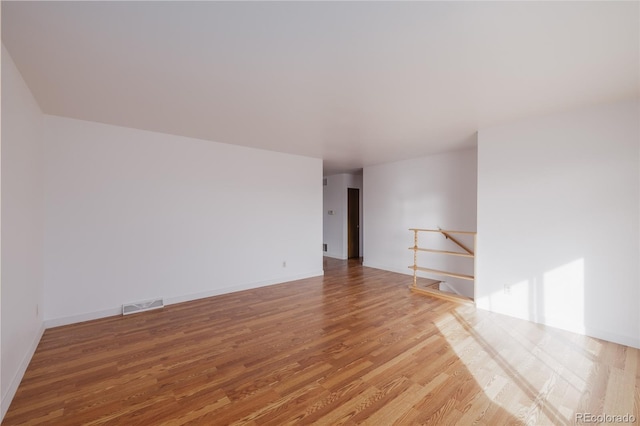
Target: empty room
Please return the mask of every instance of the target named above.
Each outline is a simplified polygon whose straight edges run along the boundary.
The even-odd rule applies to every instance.
[[[26,425],[427,424],[639,424],[640,418],[640,3],[636,1],[552,2],[102,2],[1,1],[0,384],[2,425]]]

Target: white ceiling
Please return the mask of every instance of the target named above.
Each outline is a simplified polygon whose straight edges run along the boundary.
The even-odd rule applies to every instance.
[[[317,2],[2,2],[2,39],[45,113],[130,127],[323,158],[326,174],[357,169],[363,166],[474,146],[476,130],[522,117],[564,110],[568,108],[640,96],[640,10],[638,2],[449,2]]]

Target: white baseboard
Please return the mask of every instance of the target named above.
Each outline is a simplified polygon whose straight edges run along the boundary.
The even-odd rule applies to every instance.
[[[585,326],[581,324],[561,323],[556,322],[552,319],[543,317],[533,318],[517,315],[512,312],[506,312],[499,309],[489,309],[486,307],[477,307],[479,309],[497,314],[519,319],[542,325],[548,327],[566,331],[589,337],[595,338],[623,345],[640,349],[640,338],[637,336],[622,335],[617,333],[592,327]]]
[[[29,364],[35,352],[45,330],[45,324],[42,323],[20,365],[9,385],[5,394],[2,396],[0,421],[2,420],[7,412],[20,384]]]
[[[257,288],[310,278],[324,275],[324,271],[320,271],[306,274],[301,274],[287,277],[283,279],[275,279],[239,285],[220,288],[208,291],[171,297],[164,298],[165,305],[175,304],[220,295]]]
[[[122,307],[108,309],[104,310],[73,315],[69,316],[50,319],[45,320],[45,326],[47,329],[81,322],[89,321],[102,318],[118,315],[122,313]]]
[[[640,337],[638,336],[633,337],[633,336],[622,335],[590,327],[585,327],[585,335],[596,338],[608,341],[635,348],[640,349]]]
[[[346,260],[349,259],[345,256],[339,254],[328,252],[326,252],[322,254],[324,257],[328,257],[341,260]]]
[[[163,297],[165,305],[175,304],[235,292],[293,281],[320,276],[324,276],[324,271],[316,271],[311,273],[295,275],[282,278],[262,281],[220,288],[215,289],[208,291],[196,293],[175,296]],[[50,319],[47,319],[44,324],[46,328],[50,328],[103,318],[122,314],[122,306],[118,306],[110,309]]]

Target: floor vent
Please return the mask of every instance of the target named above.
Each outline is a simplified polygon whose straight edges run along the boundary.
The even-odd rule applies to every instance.
[[[147,311],[164,307],[163,299],[159,298],[161,299],[156,299],[152,300],[133,303],[123,305],[122,310],[122,314],[126,315],[139,312]]]

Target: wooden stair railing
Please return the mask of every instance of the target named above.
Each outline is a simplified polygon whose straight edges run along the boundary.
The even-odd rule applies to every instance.
[[[476,233],[468,231],[457,231],[437,229],[428,229],[410,228],[414,233],[414,246],[408,248],[414,252],[413,265],[408,267],[413,270],[413,283],[410,290],[419,293],[461,303],[473,304],[473,299],[457,294],[444,292],[434,288],[432,284],[425,288],[417,286],[417,272],[421,271],[439,275],[474,281],[475,277],[470,275],[418,266],[418,262],[417,255],[419,251],[471,258],[475,259]],[[465,251],[463,252],[434,249],[419,247],[418,242],[418,238],[419,232],[435,233],[439,233]],[[451,234],[462,235],[472,235],[474,248],[473,250]]]
[[[474,252],[468,248],[462,243],[451,235],[449,235],[455,231],[439,231],[448,239],[449,239],[464,250],[473,257],[474,253]]]

